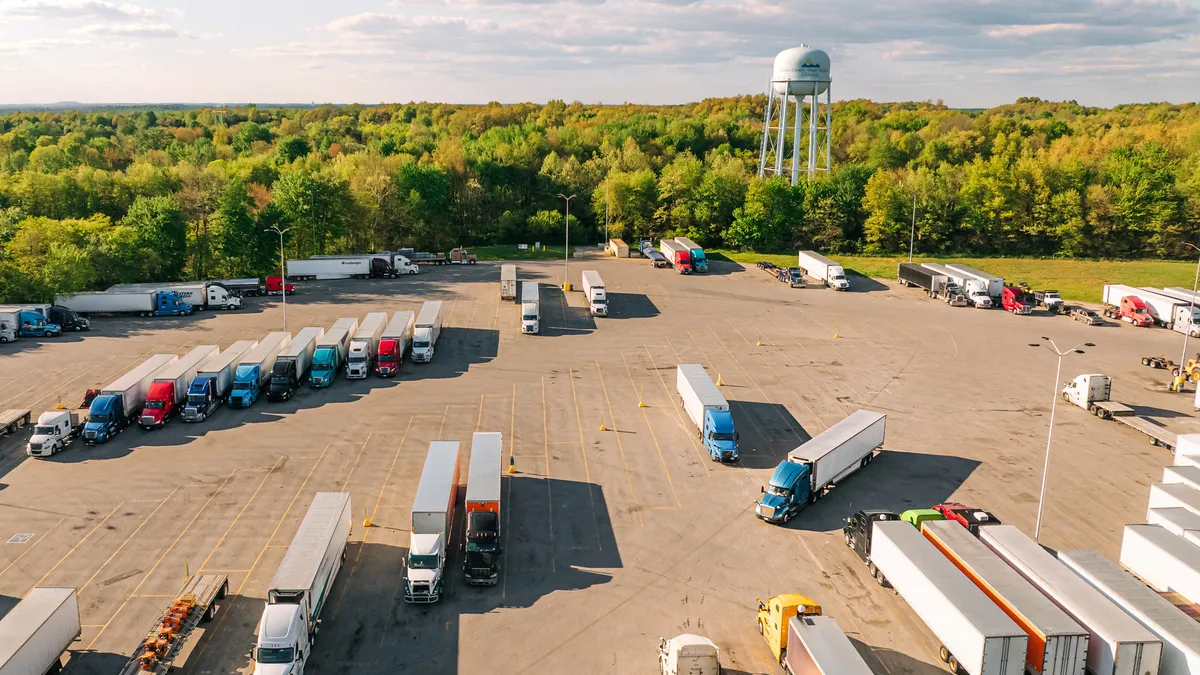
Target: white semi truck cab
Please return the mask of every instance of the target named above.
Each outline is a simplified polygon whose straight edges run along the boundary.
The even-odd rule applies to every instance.
[[[255,675],[300,675],[311,652],[310,637],[302,606],[297,604],[273,604],[265,606],[258,629],[258,639],[253,654]]]
[[[538,282],[522,282],[521,287],[521,330],[523,334],[540,334],[540,291]]]
[[[84,411],[63,409],[41,413],[34,428],[34,432],[27,444],[27,454],[32,457],[52,455],[63,449],[78,433],[82,428]]]

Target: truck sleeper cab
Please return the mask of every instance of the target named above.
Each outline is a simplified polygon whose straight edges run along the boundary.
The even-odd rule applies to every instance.
[[[871,559],[871,540],[874,532],[873,528],[876,522],[898,521],[900,516],[892,512],[884,510],[873,509],[860,511],[847,519],[843,527],[844,542],[863,562],[867,564],[870,575],[882,584],[882,577]]]
[[[757,623],[760,634],[764,636],[773,654],[780,664],[785,661],[788,644],[788,625],[791,619],[796,616],[821,615],[822,611],[821,606],[810,598],[800,594],[784,594],[770,598],[766,603],[759,600],[758,605]]]

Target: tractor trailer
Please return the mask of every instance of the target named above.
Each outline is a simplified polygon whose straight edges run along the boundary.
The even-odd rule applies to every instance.
[[[585,296],[589,303],[591,316],[608,316],[607,296],[604,284],[598,272],[591,270],[585,270],[582,274],[582,285]]]
[[[689,250],[672,239],[664,239],[660,241],[660,252],[680,274],[690,274],[692,270]]]
[[[821,615],[799,615],[791,618],[788,623],[788,647],[782,662],[785,671],[790,675],[872,675],[872,671],[833,618]]]
[[[181,413],[181,419],[186,422],[199,422],[208,418],[225,400],[231,391],[236,365],[245,354],[257,346],[258,342],[250,339],[236,342],[222,352],[212,356],[201,365],[188,391],[187,401]]]
[[[688,238],[684,237],[678,237],[674,240],[679,246],[688,251],[691,266],[693,271],[697,273],[707,273],[709,270],[709,265],[703,248]]]
[[[85,444],[105,443],[140,417],[153,379],[158,372],[178,359],[176,354],[156,354],[100,391],[90,405],[87,421],[82,432]]]
[[[965,276],[973,278],[986,284],[986,292],[992,299],[994,305],[999,303],[1005,285],[1005,281],[1003,277],[999,277],[961,264],[952,263],[947,265],[948,268],[960,273]]]
[[[207,281],[187,283],[135,283],[114,285],[107,290],[111,293],[119,292],[171,291],[178,295],[182,301],[196,308],[215,310],[220,309],[229,310],[242,308],[242,297],[220,281]]]
[[[351,338],[358,330],[358,320],[353,318],[341,318],[317,341],[310,368],[310,381],[313,387],[318,388],[328,387],[332,384],[348,355]]]
[[[202,363],[220,351],[216,345],[201,345],[157,373],[150,386],[145,404],[138,424],[144,429],[158,428],[164,425],[179,411],[186,400],[188,391]]]
[[[466,511],[466,529],[463,564],[465,580],[470,585],[495,585],[499,577],[499,561],[502,551],[500,546],[502,519],[501,498],[503,445],[502,434],[497,432],[475,432],[473,436],[465,499]]]
[[[841,265],[826,257],[814,251],[800,251],[798,255],[798,267],[802,269],[804,274],[822,281],[825,286],[841,291],[849,290],[849,282]]]
[[[291,334],[286,332],[271,332],[257,346],[247,352],[236,365],[232,389],[228,397],[228,402],[231,407],[248,408],[258,399],[270,380],[274,365],[279,355],[291,342]]]
[[[411,360],[415,363],[426,363],[431,362],[435,352],[436,344],[440,336],[442,325],[442,311],[443,305],[441,301],[427,301],[423,305],[415,321],[412,343]]]
[[[346,361],[346,375],[348,379],[365,379],[375,366],[378,355],[379,342],[388,320],[386,312],[372,312],[367,315],[352,336]]]
[[[457,496],[460,461],[460,445],[458,441],[431,441],[411,512],[410,544],[404,572],[404,597],[407,602],[427,604],[437,602],[444,591],[448,545],[453,538],[454,510]]]
[[[404,357],[413,337],[415,320],[413,311],[402,311],[395,313],[388,323],[380,337],[376,362],[376,372],[383,377],[391,377],[398,373]]]
[[[827,489],[840,482],[871,462],[876,451],[882,448],[885,436],[886,415],[873,411],[859,410],[788,453],[788,458],[777,466],[755,507],[755,513],[761,519],[774,524],[784,524],[808,505],[820,499]]]
[[[1150,309],[1140,295],[1138,289],[1129,286],[1117,284],[1105,284],[1102,291],[1102,299],[1105,305],[1104,315],[1109,318],[1127,322],[1140,327],[1149,327],[1154,325],[1155,318]]]
[[[32,588],[0,621],[0,675],[47,675],[61,670],[61,656],[81,634],[81,626],[76,588],[40,587]]]
[[[307,376],[316,347],[316,343],[324,336],[324,329],[320,327],[306,327],[298,333],[276,358],[271,374],[270,382],[267,391],[267,398],[271,401],[284,401],[290,398]]]
[[[701,441],[713,461],[733,462],[738,460],[738,436],[735,430],[729,404],[700,364],[678,364],[677,369],[677,390],[684,410],[696,428]]]
[[[959,291],[971,305],[977,308],[992,308],[992,299],[989,293],[989,286],[988,282],[978,279],[954,268],[936,263],[922,263],[922,266],[938,274],[943,274],[958,287]]]
[[[155,316],[177,316],[190,315],[193,311],[193,306],[185,302],[174,291],[150,291],[110,292],[95,292],[56,296],[54,304],[66,307],[80,314],[130,314],[144,317]]]
[[[521,333],[526,334],[540,334],[540,290],[539,283],[535,281],[527,281],[521,284]]]
[[[514,264],[503,264],[501,267],[501,273],[500,296],[502,300],[510,300],[515,301],[517,297],[517,266]]]
[[[957,286],[944,274],[939,274],[919,264],[913,263],[899,263],[897,274],[899,283],[903,286],[918,287],[924,290],[929,297],[939,298],[958,294]]]

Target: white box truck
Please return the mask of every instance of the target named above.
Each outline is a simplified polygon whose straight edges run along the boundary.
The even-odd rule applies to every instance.
[[[872,675],[872,671],[833,618],[821,615],[804,615],[792,617],[789,622],[788,648],[782,665],[789,675]]]
[[[454,509],[457,500],[460,465],[460,443],[456,441],[431,441],[411,512],[410,544],[404,572],[404,598],[409,603],[434,603],[440,599],[444,585],[448,544],[453,539]]]
[[[267,391],[268,401],[281,401],[288,400],[304,380],[308,372],[316,347],[316,342],[324,336],[323,327],[306,327],[296,334],[287,347],[276,357]]]
[[[517,297],[517,266],[514,264],[503,264],[501,267],[501,279],[500,296],[502,300],[511,300],[515,301]]]
[[[755,507],[755,513],[761,519],[774,524],[784,524],[807,506],[819,500],[829,488],[845,479],[871,462],[875,452],[884,444],[886,417],[883,413],[865,410],[859,410],[788,453],[787,458],[777,466]]]
[[[991,308],[993,305],[988,282],[971,276],[960,270],[936,263],[922,263],[922,266],[938,274],[943,274],[958,287],[959,291],[971,305],[977,308]]]
[[[678,364],[677,369],[677,390],[684,410],[695,426],[700,439],[713,461],[738,461],[738,438],[734,425],[729,404],[700,364]]]
[[[412,311],[403,311],[395,313],[385,328],[380,338],[378,346],[376,372],[383,377],[393,376],[397,373],[414,334],[415,316]]]
[[[1084,675],[1090,634],[1072,618],[1045,596],[969,530],[957,522],[948,520],[922,522],[922,533],[970,580],[1025,631],[1029,637],[1026,661],[1030,672],[1063,675]]]
[[[387,324],[387,312],[369,312],[352,337],[346,362],[347,379],[362,379],[367,377],[376,363],[380,339]]]
[[[1058,552],[1059,560],[1094,588],[1104,595],[1157,637],[1163,643],[1159,671],[1160,675],[1189,675],[1200,672],[1200,624],[1164,598],[1094,550],[1062,550]],[[1143,673],[1149,670],[1148,664],[1144,664],[1136,673]]]
[[[0,620],[0,675],[44,675],[58,672],[61,667],[61,656],[80,635],[81,629],[76,588],[35,587]]]
[[[992,297],[993,303],[998,305],[1003,293],[1005,282],[1004,278],[993,275],[970,267],[962,264],[950,263],[946,267],[978,280],[987,284],[987,294]]]
[[[993,525],[979,530],[980,540],[1061,609],[1088,631],[1087,668],[1092,675],[1158,675],[1162,643],[1148,630],[1017,528],[1010,525]]]
[[[442,311],[443,305],[441,301],[426,301],[417,316],[414,327],[411,358],[414,363],[429,363],[434,356],[436,344],[440,336],[442,325]]]
[[[526,334],[538,334],[540,330],[540,287],[538,282],[527,281],[521,284],[521,333]]]
[[[874,523],[870,559],[879,571],[882,583],[891,584],[943,644],[938,654],[949,664],[951,672],[958,672],[959,668],[970,675],[1024,675],[1029,636],[1015,623],[910,524],[904,521],[879,521]]]
[[[607,296],[604,284],[598,272],[591,270],[585,270],[582,274],[582,285],[585,296],[589,303],[591,316],[608,316]]]
[[[825,286],[841,291],[849,290],[849,282],[841,265],[814,251],[807,250],[798,252],[798,265],[806,275],[822,281]]]
[[[319,627],[318,618],[344,560],[345,549],[351,526],[351,493],[318,492],[315,496],[268,588],[267,599],[259,624],[257,641],[253,651],[254,673],[301,673],[311,653],[311,647]]]
[[[1158,524],[1132,524],[1124,527],[1120,557],[1120,564],[1161,593],[1172,592],[1177,593],[1192,603],[1200,602],[1200,548]]]

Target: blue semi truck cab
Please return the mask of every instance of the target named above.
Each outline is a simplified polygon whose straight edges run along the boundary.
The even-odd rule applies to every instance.
[[[732,415],[729,410],[709,409],[705,411],[702,439],[705,447],[715,461],[736,461],[739,455],[737,442],[738,436],[735,429]]]
[[[82,434],[86,444],[105,443],[126,427],[129,422],[121,396],[108,394],[103,394],[92,400]]]
[[[228,398],[229,405],[233,407],[250,407],[261,394],[260,383],[262,379],[259,365],[247,364],[237,366],[231,392]]]
[[[729,404],[700,364],[678,364],[677,369],[677,389],[683,408],[697,429],[701,441],[713,461],[730,462],[737,461],[739,457],[737,442],[738,438]]]
[[[61,326],[47,321],[41,313],[22,309],[19,313],[19,321],[18,336],[23,337],[55,337],[60,335],[62,331]]]

